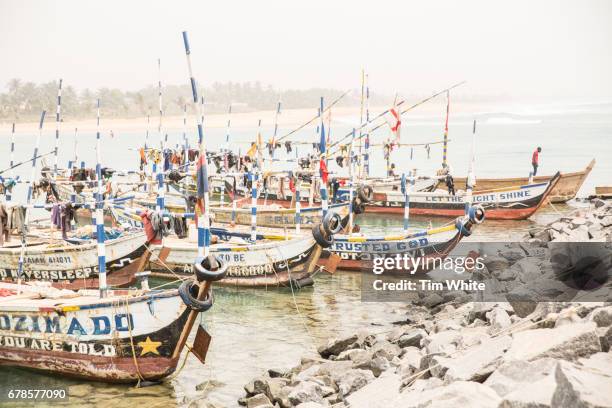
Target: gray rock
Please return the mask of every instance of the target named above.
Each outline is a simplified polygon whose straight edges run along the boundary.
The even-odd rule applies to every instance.
[[[309,367],[304,370],[301,371],[294,376],[293,379],[298,381],[302,381],[307,380],[312,377],[318,374],[321,366],[318,364]]]
[[[580,365],[590,370],[600,371],[603,374],[608,375],[612,375],[612,353],[600,352],[592,355],[587,358],[581,358],[577,361]]]
[[[327,406],[322,404],[310,401],[311,402],[300,403],[300,404],[295,407],[297,408],[321,408]]]
[[[453,359],[442,355],[434,355],[431,359],[429,363],[429,372],[432,377],[442,379],[445,375],[452,364]]]
[[[432,334],[423,339],[423,344],[426,350],[427,354],[440,353],[445,353],[449,354],[455,351],[462,338],[461,333],[454,330],[450,330]]]
[[[557,364],[557,360],[551,358],[537,359],[532,362],[520,361],[521,360],[502,364],[487,378],[484,384],[494,389],[499,396],[502,397],[516,390],[520,391],[527,385],[538,381],[549,375],[552,375]],[[552,391],[550,396],[552,398]]]
[[[285,378],[281,377],[275,377],[277,378],[272,378],[267,381],[267,385],[265,389],[265,395],[274,403],[281,403],[287,400],[288,394],[288,388],[289,380]]]
[[[392,406],[391,404],[400,394],[400,376],[394,373],[386,372],[378,378],[349,395],[346,400],[352,408],[386,408]]]
[[[497,280],[502,282],[516,279],[516,270],[510,267],[511,268],[506,268],[492,273],[492,274]]]
[[[372,372],[368,370],[357,369],[353,369],[346,372],[338,378],[337,382],[339,390],[339,393],[343,396],[349,395],[351,393],[361,388],[374,379],[374,376]]]
[[[247,395],[248,396],[252,396],[258,394],[266,393],[267,381],[268,378],[266,376],[262,376],[251,381],[244,386],[244,389]]]
[[[408,309],[406,313],[406,319],[408,323],[415,323],[417,324],[432,317],[429,310],[422,306],[413,306]]]
[[[273,369],[268,369],[268,375],[272,378],[283,377],[287,375],[287,370],[285,370],[277,368],[271,368]]]
[[[606,204],[607,203],[603,200],[598,198],[594,198],[596,199],[591,200],[591,202],[594,206],[595,209],[600,208],[605,206]]]
[[[513,339],[512,344],[504,356],[504,361],[512,361],[521,360],[532,361],[536,359],[547,357],[569,360],[574,360],[601,351],[599,339],[595,330],[596,326],[593,322],[567,325],[552,329],[537,329],[518,332],[513,334]]]
[[[526,283],[534,282],[540,278],[542,274],[539,268],[539,263],[537,258],[525,258],[518,261],[512,265],[511,269],[515,271],[515,275],[521,282]]]
[[[552,400],[552,405],[556,407],[612,407],[612,377],[609,372],[605,375],[599,371],[595,370],[591,370],[566,362],[559,362],[555,371],[555,377],[557,384]]]
[[[600,224],[604,227],[608,227],[612,226],[612,216],[606,216],[600,220]]]
[[[510,262],[506,259],[500,256],[487,256],[483,258],[483,262],[486,267],[491,273],[508,268],[510,266]]]
[[[608,328],[599,328],[597,329],[597,333],[599,338],[602,349],[602,351],[607,352],[609,352],[611,348],[612,344],[612,327]]]
[[[524,258],[525,258],[526,255],[524,251],[520,248],[510,248],[500,252],[500,256],[506,259],[511,263],[513,263]]]
[[[373,344],[375,345],[369,350],[373,352],[373,357],[382,357],[390,361],[396,356],[400,355],[401,349],[398,345],[389,342],[385,340]]]
[[[501,365],[503,355],[513,342],[510,336],[502,336],[490,340],[479,345],[473,347],[458,357],[454,357],[449,364],[449,367],[445,374],[444,379],[448,382],[461,380],[464,381],[473,381],[482,382]]]
[[[420,300],[420,304],[426,307],[431,308],[432,308],[443,303],[444,301],[445,300],[441,296],[436,293],[430,293],[422,299]]]
[[[397,342],[398,346],[402,348],[409,347],[420,347],[421,343],[421,340],[427,336],[427,332],[422,329],[413,329],[400,336]]]
[[[422,355],[419,349],[412,347],[406,347],[403,351],[400,361],[398,365],[398,371],[402,378],[412,375],[418,371],[421,363]]]
[[[511,305],[515,313],[520,317],[525,317],[529,315],[536,309],[537,303],[536,301],[538,297],[537,293],[529,288],[524,286],[519,286],[510,292],[506,294],[506,298]]]
[[[434,327],[434,331],[437,332],[441,332],[449,330],[456,330],[458,331],[462,329],[462,325],[461,324],[460,319],[453,319],[447,318],[445,319],[440,319],[435,322]]]
[[[416,379],[410,386],[406,388],[406,390],[415,391],[422,391],[431,389],[439,387],[443,385],[444,383],[442,380],[436,377],[432,377],[427,379]]]
[[[337,379],[343,375],[346,371],[351,370],[354,363],[353,361],[329,361],[321,365],[316,375],[321,376],[327,376],[331,377],[333,381],[337,382]]]
[[[247,408],[273,408],[272,404],[266,395],[262,394],[258,394],[256,395],[246,399],[246,404]]]
[[[533,382],[522,384],[520,388],[513,391],[504,396],[498,408],[551,408],[552,398],[556,388],[556,382],[552,374]]]
[[[475,319],[486,320],[486,314],[492,310],[496,307],[499,307],[505,310],[508,314],[512,314],[513,310],[509,303],[505,302],[474,302],[472,308],[468,314],[467,319],[468,323],[472,323]]]
[[[494,307],[491,311],[486,313],[486,318],[490,325],[490,333],[496,333],[508,327],[512,324],[510,317],[506,311],[500,307]]]
[[[612,326],[612,306],[598,308],[589,313],[586,319],[596,323],[598,327],[605,327]]]
[[[451,384],[423,391],[413,391],[409,389],[405,390],[390,406],[406,408],[429,407],[460,407],[483,408],[497,408],[501,400],[497,394],[490,388],[480,383],[470,382],[458,381]]]
[[[323,403],[322,391],[320,385],[314,382],[308,381],[299,382],[298,385],[292,389],[288,396],[289,402],[293,405],[298,405],[302,403],[309,402],[314,402]]]
[[[374,375],[376,377],[380,376],[381,373],[389,369],[391,365],[390,364],[389,359],[388,361],[385,357],[377,356],[371,360],[369,366],[365,369],[369,369]]]
[[[363,349],[349,349],[351,350],[346,350],[341,353],[337,356],[336,361],[349,360],[354,361],[355,359],[359,359],[360,357],[370,355],[370,359],[371,357],[371,352],[367,351]]]
[[[355,334],[350,336],[338,339],[330,339],[326,345],[319,347],[318,351],[320,355],[324,358],[328,358],[332,355],[339,355],[343,351],[347,349],[354,343],[358,340],[358,336],[359,335]]]
[[[550,226],[550,228],[558,232],[560,232],[564,230],[566,228],[567,224],[563,222],[558,221],[553,223]]]

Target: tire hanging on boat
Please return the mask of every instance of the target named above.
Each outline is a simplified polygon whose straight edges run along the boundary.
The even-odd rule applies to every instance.
[[[194,264],[194,269],[196,277],[198,281],[217,281],[222,279],[225,277],[229,264],[221,258],[210,255],[204,258],[201,262],[196,261]]]
[[[315,240],[322,248],[327,248],[331,246],[333,242],[333,237],[327,238],[327,234],[324,232],[321,224],[317,224],[319,225],[314,226],[312,230],[312,233]]]
[[[213,305],[213,296],[211,291],[208,291],[206,298],[203,300],[198,300],[197,298],[199,290],[199,286],[194,281],[188,280],[182,282],[178,289],[178,293],[182,300],[185,305],[195,311],[200,312],[204,312],[210,309]]]
[[[342,220],[341,216],[337,213],[333,212],[328,212],[325,216],[322,221],[322,225],[324,230],[326,234],[330,236],[339,232],[342,228]]]

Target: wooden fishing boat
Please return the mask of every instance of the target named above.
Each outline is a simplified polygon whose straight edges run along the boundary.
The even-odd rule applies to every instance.
[[[320,261],[322,266],[337,262],[337,267],[344,270],[380,273],[374,269],[375,264],[382,265],[380,260],[407,256],[407,263],[402,265],[399,270],[395,267],[385,268],[385,273],[413,274],[418,273],[425,273],[432,269],[453,250],[463,237],[471,235],[473,228],[484,221],[485,211],[478,205],[471,213],[471,215],[457,218],[454,223],[440,227],[417,231],[405,234],[389,236],[376,236],[365,234],[335,235],[333,242]],[[335,254],[339,256],[339,261],[331,261],[329,254]]]
[[[547,202],[548,197],[561,178],[559,172],[547,182],[523,185],[491,190],[483,190],[473,193],[471,197],[473,203],[482,205],[486,211],[488,219],[507,220],[519,220],[528,218]],[[459,192],[454,196],[445,191],[438,190],[434,192],[413,192],[409,194],[409,211],[411,215],[419,215],[453,217],[461,216],[465,211],[465,204],[469,197],[465,192]],[[404,214],[405,201],[404,194],[398,191],[384,193],[382,200],[376,198],[367,205],[367,213]]]
[[[313,284],[312,277],[316,271],[316,265],[321,255],[321,248],[312,236],[306,235],[290,236],[267,234],[258,234],[258,242],[254,244],[248,241],[250,234],[233,232],[227,229],[213,228],[211,233],[220,238],[219,243],[210,246],[210,253],[223,259],[228,265],[226,277],[217,284],[231,286],[262,287],[285,286],[293,285],[300,287]],[[174,278],[173,273],[183,275],[193,273],[193,260],[197,255],[197,244],[184,239],[182,240],[172,237],[165,238],[162,246],[152,247],[153,254],[149,266],[155,276],[170,278]]]
[[[178,289],[162,290],[137,289],[109,291],[105,297],[99,297],[99,290],[81,290],[77,292],[34,284],[0,283],[0,365],[33,369],[53,374],[106,382],[121,383],[161,380],[175,371],[183,348],[198,313],[208,310],[213,304],[209,282],[197,284],[190,280],[184,282]],[[203,361],[211,337],[200,327],[192,350]],[[222,277],[223,270],[219,270],[216,279]]]
[[[596,162],[594,158],[583,171],[568,173],[561,173],[560,178],[557,184],[549,194],[549,200],[553,203],[564,203],[574,198],[595,165]],[[528,177],[515,177],[513,178],[478,178],[475,188],[475,193],[485,190],[492,190],[510,187],[520,185],[525,185],[529,183]],[[552,179],[553,176],[537,176],[533,178],[533,183],[545,183]],[[454,177],[455,186],[461,186],[465,185],[466,177]],[[438,188],[445,188],[443,180],[438,183]]]
[[[38,238],[31,239],[29,235],[24,252],[24,265],[22,275],[22,280],[44,280],[60,283],[66,283],[94,278],[98,275],[98,264],[97,243],[95,239],[86,239],[70,238],[66,240],[50,239],[42,239],[43,233],[33,229],[30,235]],[[143,254],[146,237],[143,231],[126,231],[116,238],[106,240],[106,265],[109,272],[117,270],[129,264]],[[21,240],[17,238],[6,242],[0,249],[0,280],[16,281],[18,277],[19,260],[21,253]]]

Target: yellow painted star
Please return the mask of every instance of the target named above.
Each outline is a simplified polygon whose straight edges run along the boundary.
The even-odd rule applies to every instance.
[[[162,344],[161,342],[153,341],[151,340],[149,336],[148,335],[146,341],[142,342],[142,341],[138,343],[138,346],[142,348],[141,352],[141,356],[142,356],[150,352],[154,354],[159,355],[159,351],[157,350]]]

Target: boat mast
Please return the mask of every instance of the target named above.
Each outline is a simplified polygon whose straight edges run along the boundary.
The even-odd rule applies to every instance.
[[[449,116],[450,96],[450,92],[448,89],[446,92],[447,100],[446,111],[445,128],[444,132],[443,153],[443,159],[442,166],[446,168],[447,162],[447,156],[448,134],[448,128]]]
[[[161,71],[161,60],[158,58],[158,88],[159,110],[159,118],[158,131],[160,138],[160,167],[156,175],[157,179],[157,190],[156,211],[164,211],[164,182],[165,162],[165,138],[163,132],[163,117],[162,94]]]
[[[360,131],[358,156],[359,158],[358,162],[359,168],[359,177],[362,178],[364,177],[364,166],[362,153],[363,135],[363,128],[364,127],[360,126],[359,133]],[[364,110],[365,85],[365,73],[363,68],[361,71],[361,86],[360,109],[360,124],[364,123],[363,122]]]
[[[96,234],[98,245],[99,292],[100,298],[105,298],[107,293],[106,272],[105,249],[105,239],[103,209],[104,205],[101,166],[101,147],[100,124],[100,101],[98,98],[97,103],[96,139],[96,168],[97,190],[97,194],[95,197],[95,201]]]
[[[9,168],[11,168],[9,175],[12,182],[14,175],[14,170],[12,170],[12,169],[14,165],[14,150],[15,144],[14,146],[15,128],[15,124],[14,121],[12,124],[12,128],[10,142],[10,164]],[[12,200],[12,195],[11,191],[12,187],[6,191],[6,201],[9,202]]]
[[[466,184],[466,193],[465,214],[468,215],[469,209],[472,203],[472,192],[476,182],[475,177],[475,155],[476,133],[476,119],[473,122],[472,147],[471,145],[471,155]]]
[[[324,108],[324,99],[322,96],[320,99],[320,110],[321,114],[320,129],[320,155],[321,153],[320,162],[320,173],[321,181],[320,190],[323,218],[327,214],[328,208],[327,185],[327,165],[326,140],[324,120],[323,116]]]
[[[44,109],[41,114],[39,125],[39,131],[36,140],[32,161],[31,176],[29,181],[26,202],[24,221],[22,232],[21,250],[19,259],[18,270],[18,294],[20,294],[21,286],[21,277],[23,272],[23,268],[27,234],[28,232],[29,214],[28,207],[32,198],[33,184],[36,173],[36,168],[38,153],[46,111]]]
[[[207,162],[205,141],[203,135],[203,116],[196,113],[198,134],[199,152],[199,156],[197,166],[197,206],[200,210],[200,214],[197,218],[198,238],[198,260],[200,261],[209,255],[210,236],[209,213],[209,190],[207,168]],[[195,113],[198,111],[198,95],[196,81],[193,75],[190,54],[190,50],[187,32],[185,30],[182,34],[186,56],[188,71],[192,92],[192,102]],[[202,287],[199,292],[202,292]]]
[[[56,123],[55,138],[54,161],[54,175],[57,176],[58,168],[57,170],[58,158],[59,139],[60,129],[60,125],[61,121],[60,117],[61,111],[61,100],[62,84],[62,80],[60,77],[59,81],[57,98],[56,113]]]
[[[364,152],[363,160],[364,162],[364,179],[370,175],[369,152],[370,143],[369,114],[369,100],[370,96],[369,89],[369,78],[368,74],[365,74],[365,87],[366,91],[365,98],[365,122],[366,126],[365,129]],[[354,134],[353,137],[354,140]]]

